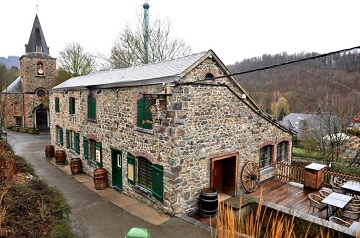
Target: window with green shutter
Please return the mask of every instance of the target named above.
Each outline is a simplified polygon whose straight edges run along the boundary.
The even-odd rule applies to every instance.
[[[57,96],[55,99],[55,112],[59,113],[60,111],[60,107],[59,102],[60,104],[59,99]]]
[[[75,114],[75,98],[71,97],[69,99],[69,114],[71,115]]]
[[[83,154],[86,160],[87,159],[89,158],[89,152],[88,139],[85,137],[83,137]]]
[[[63,129],[60,127],[58,127],[58,142],[62,147],[63,143]]]
[[[88,119],[91,120],[96,120],[96,100],[95,98],[90,96],[89,98],[88,96]]]
[[[135,185],[135,159],[134,155],[132,155],[129,151],[127,154],[127,166],[128,170],[127,174],[128,180],[130,184]]]
[[[149,98],[144,97],[140,99],[139,99],[137,103],[137,126],[144,129],[148,129],[151,130],[152,128],[152,114],[150,109],[152,105],[151,106],[151,102]]]
[[[152,163],[147,159],[143,157],[138,157],[138,184],[141,186],[150,190],[152,190]]]
[[[70,148],[70,134],[69,130],[66,129],[66,147],[69,148]]]
[[[79,133],[75,133],[75,152],[78,154],[80,154],[80,135]]]

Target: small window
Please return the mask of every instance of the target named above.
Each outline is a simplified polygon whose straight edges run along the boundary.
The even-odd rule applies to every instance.
[[[272,160],[272,152],[273,146],[271,145],[266,145],[260,149],[260,160],[259,162],[260,168],[266,168],[271,166]]]
[[[205,76],[205,80],[213,80],[214,77],[213,74],[209,73],[208,72]]]
[[[143,157],[138,157],[138,181],[139,185],[146,188],[150,190],[152,189],[152,163],[147,159]]]
[[[14,102],[13,107],[13,114],[16,115],[20,115],[21,114],[20,111],[21,113],[20,108],[20,102]]]
[[[46,96],[46,91],[43,89],[39,89],[36,91],[36,95],[39,97],[43,97]]]
[[[43,52],[42,47],[42,45],[38,44],[36,46],[36,52],[41,53]]]
[[[89,98],[88,96],[88,119],[91,120],[96,120],[96,100],[95,98],[90,96]]]
[[[43,63],[39,62],[38,64],[37,62],[36,71],[37,75],[41,76],[44,75],[44,67]]]
[[[55,99],[55,112],[58,113],[60,112],[59,98],[57,96]]]
[[[74,115],[75,113],[75,99],[74,97],[70,97],[69,100],[69,113],[70,115]]]
[[[285,161],[287,159],[288,143],[287,141],[284,141],[280,143],[277,146],[277,161]]]

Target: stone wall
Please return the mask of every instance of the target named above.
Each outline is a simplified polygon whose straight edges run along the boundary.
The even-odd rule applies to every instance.
[[[92,170],[97,166],[83,158],[83,151],[82,140],[80,155],[76,155],[74,151],[67,149],[56,144],[56,126],[60,126],[64,129],[72,130],[80,133],[80,137],[91,135],[96,136],[97,140],[102,142],[103,167],[109,171],[110,185],[112,180],[111,148],[123,150],[123,193],[136,198],[169,214],[188,213],[195,211],[198,207],[198,199],[200,189],[211,186],[211,162],[213,158],[230,154],[238,154],[236,192],[240,193],[242,189],[240,179],[241,168],[246,161],[251,160],[258,161],[260,146],[267,142],[276,145],[280,141],[287,140],[291,147],[291,135],[266,119],[245,99],[241,99],[242,90],[230,79],[225,77],[212,81],[201,81],[208,72],[216,76],[224,74],[216,63],[210,59],[205,61],[180,80],[180,84],[154,85],[148,86],[93,90],[54,92],[50,99],[51,123],[51,144],[55,145],[55,149],[66,149],[68,163],[73,156],[81,157],[86,173],[92,175]],[[162,165],[164,169],[164,200],[160,201],[152,198],[129,183],[127,179],[127,167],[126,152],[145,157],[153,163]],[[165,109],[156,112],[156,122],[151,133],[146,132],[136,127],[137,100],[141,98],[145,94],[167,94]],[[87,98],[90,93],[96,98],[97,108],[97,122],[87,121]],[[69,97],[76,98],[75,118],[68,115]],[[60,98],[60,113],[55,113],[55,96]],[[272,171],[268,169],[262,173],[262,179],[272,176]],[[195,81],[206,85],[200,85],[190,84]],[[64,145],[66,144],[64,134]]]

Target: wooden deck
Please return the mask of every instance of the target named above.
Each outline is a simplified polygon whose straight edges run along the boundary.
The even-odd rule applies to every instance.
[[[258,199],[262,198],[265,201],[276,204],[276,205],[291,209],[295,211],[304,213],[318,217],[319,215],[317,210],[310,209],[310,204],[308,196],[309,193],[314,193],[318,194],[318,191],[306,188],[301,184],[286,181],[275,178],[262,183],[260,186],[255,192],[245,195]],[[238,209],[240,200],[238,196],[226,200],[224,204],[228,204],[233,207]],[[326,211],[322,214],[322,217],[326,217]]]

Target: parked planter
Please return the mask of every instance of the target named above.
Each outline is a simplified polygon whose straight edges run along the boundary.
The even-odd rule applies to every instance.
[[[54,146],[50,145],[46,145],[45,148],[45,154],[46,158],[53,158],[54,156]]]
[[[55,160],[56,164],[63,164],[65,163],[66,155],[64,150],[57,150],[55,154]]]
[[[95,189],[100,190],[106,188],[108,185],[108,178],[106,169],[102,168],[96,168],[93,172],[93,177],[95,188]]]
[[[72,158],[70,163],[71,173],[73,174],[77,174],[82,173],[82,163],[80,158]]]

